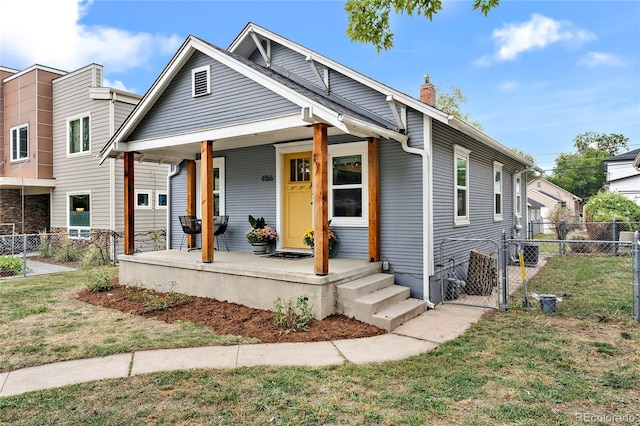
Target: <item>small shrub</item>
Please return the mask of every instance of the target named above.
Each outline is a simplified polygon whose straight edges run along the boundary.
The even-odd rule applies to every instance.
[[[165,293],[155,290],[145,289],[138,287],[127,287],[125,290],[125,296],[128,300],[135,301],[139,301],[143,302],[145,308],[143,312],[148,313],[156,311],[169,309],[177,304],[182,300],[188,296],[177,292],[174,289],[178,283],[171,282],[169,291]]]
[[[300,296],[295,301],[292,299],[285,301],[279,297],[274,302],[274,306],[275,310],[274,314],[276,326],[277,325],[285,328],[285,333],[288,333],[292,331],[307,331],[309,327],[309,323],[312,317],[312,307],[309,306],[307,296]]]
[[[65,239],[59,249],[55,251],[54,255],[54,259],[58,261],[65,261],[70,262],[79,260],[81,256],[81,251],[73,245],[69,239]]]
[[[23,273],[24,264],[21,258],[10,256],[0,256],[0,271],[9,271],[13,275],[19,275]]]
[[[82,257],[81,264],[83,268],[88,268],[105,265],[110,262],[110,258],[108,253],[100,247],[94,245],[94,246],[89,247]]]
[[[107,270],[103,269],[91,273],[88,280],[87,287],[91,293],[95,293],[107,291],[111,290],[115,287],[111,281],[111,277]]]
[[[44,258],[48,258],[52,256],[52,249],[48,234],[47,234],[46,230],[42,230],[39,234],[40,241],[39,256]]]

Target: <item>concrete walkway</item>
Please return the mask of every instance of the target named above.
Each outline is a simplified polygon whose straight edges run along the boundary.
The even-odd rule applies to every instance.
[[[454,339],[465,331],[472,323],[477,322],[485,311],[484,309],[447,304],[441,304],[402,325],[389,334],[367,338],[326,342],[263,344],[150,350],[96,358],[68,361],[26,368],[0,374],[0,397],[16,395],[26,392],[103,379],[124,378],[134,375],[164,371],[199,368],[227,369],[245,366],[270,365],[279,366],[307,366],[316,367],[340,364],[346,361],[358,364],[398,360],[433,349],[443,342]]]

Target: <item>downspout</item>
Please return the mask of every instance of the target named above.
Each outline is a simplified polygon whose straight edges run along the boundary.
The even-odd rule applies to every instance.
[[[172,201],[171,192],[171,187],[170,183],[172,178],[179,174],[180,170],[180,165],[178,164],[174,166],[174,170],[170,171],[167,176],[167,216],[166,220],[167,228],[166,232],[167,236],[167,250],[169,250],[171,246],[171,220],[170,222],[171,214],[171,205]]]
[[[421,156],[423,169],[422,173],[423,187],[423,216],[427,214],[427,220],[423,220],[423,297],[429,309],[434,309],[435,305],[430,299],[430,283],[429,279],[433,272],[432,262],[433,256],[433,225],[432,186],[431,151],[432,142],[431,123],[431,118],[424,116],[424,149],[415,148],[408,145],[408,140],[399,141],[403,150],[408,153]]]

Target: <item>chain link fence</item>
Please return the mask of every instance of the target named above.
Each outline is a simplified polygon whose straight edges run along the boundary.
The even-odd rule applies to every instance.
[[[83,234],[83,238],[70,238],[67,233],[49,233],[0,235],[0,278],[19,276],[28,276],[72,271],[81,268],[89,268],[102,265],[111,264],[115,265],[119,254],[123,253],[123,236],[122,232],[106,231],[93,231]],[[161,230],[136,231],[134,238],[136,252],[161,250],[166,248],[166,230]]]

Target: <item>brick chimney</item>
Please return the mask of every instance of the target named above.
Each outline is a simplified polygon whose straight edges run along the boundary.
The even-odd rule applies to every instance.
[[[435,107],[436,97],[436,93],[435,86],[429,82],[429,74],[425,74],[424,78],[425,82],[420,89],[420,101],[429,105]]]

